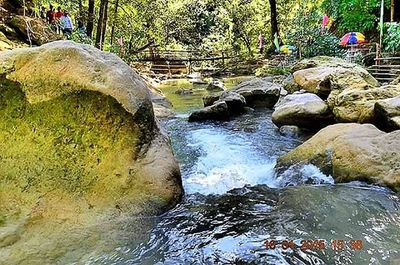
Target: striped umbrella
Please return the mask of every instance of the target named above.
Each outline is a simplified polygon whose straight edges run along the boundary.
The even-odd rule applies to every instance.
[[[344,46],[348,45],[365,43],[365,37],[362,33],[356,32],[350,32],[346,34],[345,34],[340,41],[340,45]]]

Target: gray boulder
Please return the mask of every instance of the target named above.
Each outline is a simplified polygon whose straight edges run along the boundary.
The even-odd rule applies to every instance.
[[[224,102],[227,104],[229,111],[230,114],[233,115],[238,114],[243,112],[243,110],[246,105],[246,101],[244,97],[237,93],[233,91],[226,91],[220,96],[219,100],[214,103],[217,103]]]
[[[257,78],[247,81],[241,83],[232,90],[245,98],[248,107],[261,107],[272,108],[276,103],[279,99],[282,86],[278,84],[274,83],[268,82],[264,79],[260,78]]]
[[[228,106],[226,102],[219,102],[212,105],[204,108],[200,110],[198,110],[192,113],[189,117],[189,122],[203,121],[210,120],[229,120],[230,116]]]
[[[202,98],[204,106],[205,107],[207,107],[213,105],[216,100],[217,102],[220,98],[221,94],[209,94],[211,95],[207,95]]]
[[[295,81],[293,76],[294,75],[290,74],[282,81],[283,88],[289,93],[293,93],[300,90],[301,88]]]
[[[223,91],[225,90],[224,85],[221,81],[217,80],[213,80],[207,87],[206,90],[211,91]]]
[[[275,106],[275,110],[272,115],[272,119],[273,123],[280,127],[286,125],[291,125],[298,126],[303,128],[316,129],[323,127],[330,123],[332,120],[332,116],[327,104],[321,99],[317,95],[309,93],[304,93],[302,94],[295,94],[289,95],[285,97]]]
[[[376,102],[374,108],[375,117],[375,121],[379,127],[387,131],[398,130],[400,129],[400,96]]]

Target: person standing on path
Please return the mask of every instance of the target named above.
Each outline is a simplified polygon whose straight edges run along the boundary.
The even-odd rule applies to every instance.
[[[49,24],[53,25],[55,21],[55,13],[54,9],[52,5],[51,6],[50,4],[49,9],[46,14],[46,19]]]
[[[258,39],[258,46],[260,54],[263,54],[264,53],[264,49],[265,41],[263,34],[260,32]]]
[[[63,13],[62,10],[60,6],[57,8],[57,12],[55,12],[55,21],[57,28],[57,33],[61,34],[62,29],[61,24],[61,17],[65,16],[64,15],[64,11]]]
[[[74,28],[73,24],[68,12],[66,10],[64,14],[61,18],[60,20],[60,24],[63,32],[67,37],[69,39],[71,38],[72,32]]]

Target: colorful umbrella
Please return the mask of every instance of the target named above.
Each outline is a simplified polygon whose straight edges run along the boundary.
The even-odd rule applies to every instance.
[[[356,32],[350,32],[346,34],[341,38],[340,45],[344,46],[349,45],[365,43],[365,37],[362,33]]]
[[[284,45],[280,47],[280,51],[281,53],[290,54],[294,52],[295,50],[296,52],[296,47],[291,45]]]

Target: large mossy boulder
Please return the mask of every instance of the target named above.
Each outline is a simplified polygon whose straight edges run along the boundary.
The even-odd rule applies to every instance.
[[[291,70],[293,73],[297,71],[306,69],[324,66],[325,67],[336,67],[345,65],[349,64],[343,59],[335,57],[323,56],[317,56],[310,58],[304,59],[295,63]]]
[[[3,32],[0,31],[0,51],[8,50],[12,49],[14,45],[12,41],[11,41],[5,36]]]
[[[391,133],[386,133],[381,131],[371,124],[359,125],[361,124],[348,123],[350,124],[338,124],[329,126],[323,129],[310,139],[292,151],[278,159],[277,167],[278,173],[295,164],[313,164],[321,169],[324,173],[332,176],[336,182],[348,182],[357,180],[389,186],[395,190],[400,192],[400,151],[400,131],[395,131]]]
[[[340,92],[346,89],[359,89],[363,90],[379,86],[379,82],[365,69],[359,65],[352,63],[348,63],[341,59],[329,57],[314,57],[316,58],[306,59],[301,61],[294,66],[295,71],[293,75],[295,83],[301,88],[309,92],[317,94],[325,99],[333,91],[338,91]]]
[[[241,83],[231,90],[239,94],[245,98],[248,107],[259,107],[272,108],[276,103],[279,99],[282,86],[278,84],[267,81],[267,79],[259,78],[255,78]]]
[[[275,109],[272,115],[272,119],[273,123],[279,127],[286,125],[292,125],[297,126],[302,128],[313,129],[319,129],[323,127],[332,122],[332,115],[329,109],[327,104],[321,99],[317,95],[309,93],[302,94],[294,94],[288,95],[281,100],[275,107]]]
[[[38,264],[73,263],[89,254],[93,254],[116,247],[116,242],[126,239],[126,230],[128,226],[134,236],[138,218],[143,215],[160,213],[178,202],[182,194],[180,171],[172,151],[168,137],[161,131],[154,117],[149,91],[143,80],[126,64],[115,55],[102,52],[88,45],[82,45],[67,41],[58,41],[35,48],[17,49],[0,53],[0,260],[5,264]]]
[[[395,97],[387,99],[376,102],[374,107],[375,119],[376,124],[381,128],[388,131],[396,130],[400,130],[400,96]]]
[[[375,114],[374,109],[375,103],[381,100],[392,98],[400,95],[400,86],[388,85],[386,86],[371,88],[363,90],[357,89],[347,89],[343,91],[333,91],[329,96],[327,100],[328,104],[332,111],[337,122],[358,122],[356,123],[380,122],[375,120]]]

